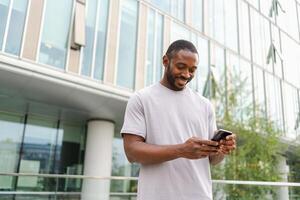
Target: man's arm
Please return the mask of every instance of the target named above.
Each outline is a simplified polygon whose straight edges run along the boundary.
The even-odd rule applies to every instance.
[[[200,140],[199,138],[193,137],[189,139],[184,143],[180,144],[168,145],[156,145],[145,143],[144,139],[143,137],[131,134],[123,134],[124,147],[125,151],[127,157],[130,162],[136,162],[142,164],[155,164],[173,160],[178,158],[197,159],[203,158],[209,156],[218,152],[218,142],[207,140]]]

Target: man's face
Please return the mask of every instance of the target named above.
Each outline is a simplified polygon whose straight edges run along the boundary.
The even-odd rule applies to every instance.
[[[169,86],[174,90],[180,90],[184,89],[185,85],[192,80],[196,71],[198,62],[198,54],[192,52],[187,50],[181,50],[176,53],[175,53],[171,59],[170,59],[166,56],[164,56],[163,61],[163,63],[165,67],[165,73]]]

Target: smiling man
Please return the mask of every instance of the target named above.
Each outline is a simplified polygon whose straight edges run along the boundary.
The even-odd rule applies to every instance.
[[[177,40],[170,45],[166,53],[163,57],[163,64],[165,68],[164,76],[160,82],[136,92],[130,99],[127,105],[123,126],[121,133],[123,137],[125,153],[130,162],[136,162],[141,164],[138,185],[138,200],[212,200],[212,187],[210,171],[210,164],[216,164],[222,161],[225,155],[235,149],[235,135],[227,136],[226,140],[219,142],[210,140],[217,129],[213,109],[210,101],[192,90],[186,85],[193,79],[196,71],[199,58],[197,50],[191,42],[184,40]]]

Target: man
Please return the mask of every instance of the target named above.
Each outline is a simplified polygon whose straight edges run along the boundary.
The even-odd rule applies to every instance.
[[[141,164],[138,185],[138,200],[212,200],[212,187],[210,171],[210,164],[216,164],[222,161],[224,155],[228,154],[235,149],[235,135],[227,136],[226,141],[216,142],[210,140],[213,136],[216,129],[216,125],[213,108],[207,99],[187,87],[187,83],[191,81],[195,74],[198,62],[198,52],[193,44],[185,40],[177,40],[170,45],[166,53],[163,57],[163,64],[165,68],[164,76],[160,82],[135,93],[130,99],[127,105],[123,126],[121,133],[123,137],[126,156],[130,162],[136,162]]]

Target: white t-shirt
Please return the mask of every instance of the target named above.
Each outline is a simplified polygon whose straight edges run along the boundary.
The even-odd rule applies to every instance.
[[[206,140],[212,138],[216,129],[216,125],[213,108],[210,102],[204,97],[187,87],[181,91],[175,91],[171,90],[159,83],[143,89],[135,93],[128,102],[125,115],[123,127],[120,133],[126,133],[138,135],[144,137],[146,143],[158,145],[167,145],[183,143],[191,137],[195,136]],[[212,189],[209,159],[205,158],[196,160],[191,160],[183,158],[179,158],[174,160],[152,165],[141,165],[138,184],[138,200],[212,200]]]

